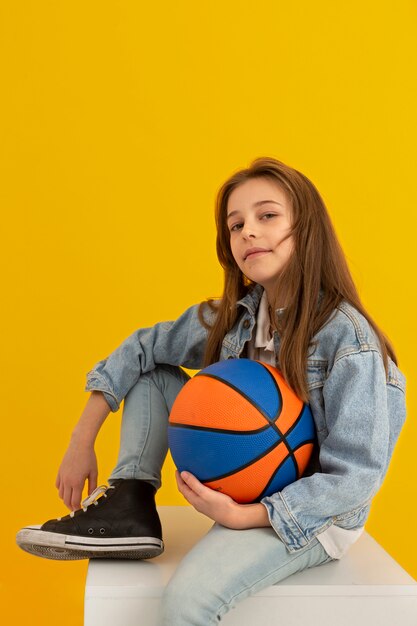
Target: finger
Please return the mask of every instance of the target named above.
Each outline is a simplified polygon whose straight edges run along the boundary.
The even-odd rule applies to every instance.
[[[188,487],[184,482],[182,487],[181,492],[183,495],[192,505],[196,507],[197,506],[201,503],[202,499],[189,487]]]
[[[59,492],[59,496],[63,501],[64,497],[65,489],[65,485],[63,480],[60,481]]]
[[[177,484],[179,489],[183,495],[188,494],[193,494],[195,498],[197,495],[195,491],[193,490],[191,485],[187,485],[187,484],[182,478],[181,473],[177,471],[176,474]]]
[[[200,496],[204,496],[209,488],[204,485],[193,475],[188,472],[185,471],[181,472],[181,477],[188,487],[198,495]]]
[[[72,489],[71,502],[71,506],[72,510],[76,510],[81,508],[80,504],[81,502],[81,498],[82,490],[81,488],[77,486]]]
[[[70,487],[64,487],[63,498],[64,503],[67,508],[71,510],[71,504],[72,488]]]
[[[177,483],[177,486],[180,492],[183,493],[184,487],[187,487],[185,483],[182,479],[179,472],[177,471],[176,471],[175,475]]]
[[[92,495],[91,494],[97,487],[97,478],[98,478],[97,474],[96,474],[93,473],[88,476],[88,495]]]
[[[175,475],[177,482],[177,484],[180,485],[184,483],[183,479],[182,479],[179,471],[177,470],[175,471]]]
[[[56,478],[55,485],[55,486],[59,491],[60,485],[60,477],[59,472]]]
[[[196,495],[187,485],[182,479],[180,473],[176,471],[176,475],[178,488],[182,495],[192,504],[191,500],[195,500],[196,496]]]

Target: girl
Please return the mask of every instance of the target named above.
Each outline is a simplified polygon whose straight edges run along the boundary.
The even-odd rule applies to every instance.
[[[86,390],[92,392],[58,471],[56,486],[71,514],[20,530],[17,537],[20,547],[34,554],[56,559],[105,558],[150,558],[163,552],[162,531],[153,496],[161,484],[161,468],[167,452],[167,418],[176,396],[189,377],[179,366],[198,370],[221,359],[244,357],[268,362],[279,368],[287,382],[302,400],[309,403],[315,420],[318,444],[317,452],[304,476],[284,489],[253,504],[240,505],[227,495],[207,488],[188,472],[175,473],[179,490],[192,505],[215,522],[205,537],[187,554],[167,586],[162,599],[162,624],[204,626],[217,623],[238,601],[298,571],[341,558],[362,532],[373,498],[383,482],[405,415],[405,378],[398,368],[394,349],[362,305],[321,196],[311,181],[298,171],[272,158],[258,158],[248,167],[231,176],[219,190],[216,204],[217,254],[226,275],[222,299],[210,299],[187,309],[176,321],[161,322],[133,333],[107,358],[97,363],[87,376]],[[93,442],[108,413],[117,411],[124,398],[120,454],[107,486],[97,487],[97,468]],[[82,490],[88,477],[90,495],[80,504]]]

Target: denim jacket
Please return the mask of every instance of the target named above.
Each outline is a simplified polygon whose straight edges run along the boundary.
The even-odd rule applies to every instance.
[[[332,524],[349,530],[363,527],[368,516],[372,500],[382,484],[398,437],[406,416],[405,393],[405,377],[390,358],[387,379],[377,337],[366,319],[347,302],[342,302],[314,337],[315,347],[307,362],[309,401],[316,427],[318,444],[316,457],[303,477],[287,486],[283,490],[260,500],[266,506],[272,527],[291,553],[301,549]],[[87,375],[86,391],[102,390],[113,412],[118,410],[120,403],[141,375],[164,363],[192,369],[201,369],[208,332],[200,323],[197,313],[199,304],[187,308],[177,320],[156,323],[153,327],[138,329],[104,360],[98,362]],[[220,359],[245,357],[245,344],[250,340],[256,321],[256,314],[263,291],[262,285],[256,285],[236,305],[241,308],[237,320],[223,340]],[[279,334],[274,332],[275,355],[279,355]],[[206,307],[205,319],[211,322],[215,314]]]

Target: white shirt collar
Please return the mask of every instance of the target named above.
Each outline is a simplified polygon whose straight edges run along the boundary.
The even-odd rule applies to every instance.
[[[258,309],[256,325],[255,348],[263,347],[266,350],[274,351],[274,346],[273,337],[271,334],[271,328],[268,310],[268,303],[266,290],[264,290]]]

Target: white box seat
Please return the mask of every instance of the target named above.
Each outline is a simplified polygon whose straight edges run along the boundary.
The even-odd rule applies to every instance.
[[[417,626],[417,582],[365,531],[343,559],[298,573],[242,601],[221,620],[227,626],[298,626],[302,624],[315,626]],[[181,559],[212,525],[214,521],[196,512],[192,506],[157,506],[163,529],[165,549],[163,554],[153,559],[138,561],[102,559],[90,560],[86,581],[84,615],[84,626],[157,626],[159,605],[162,592]]]

